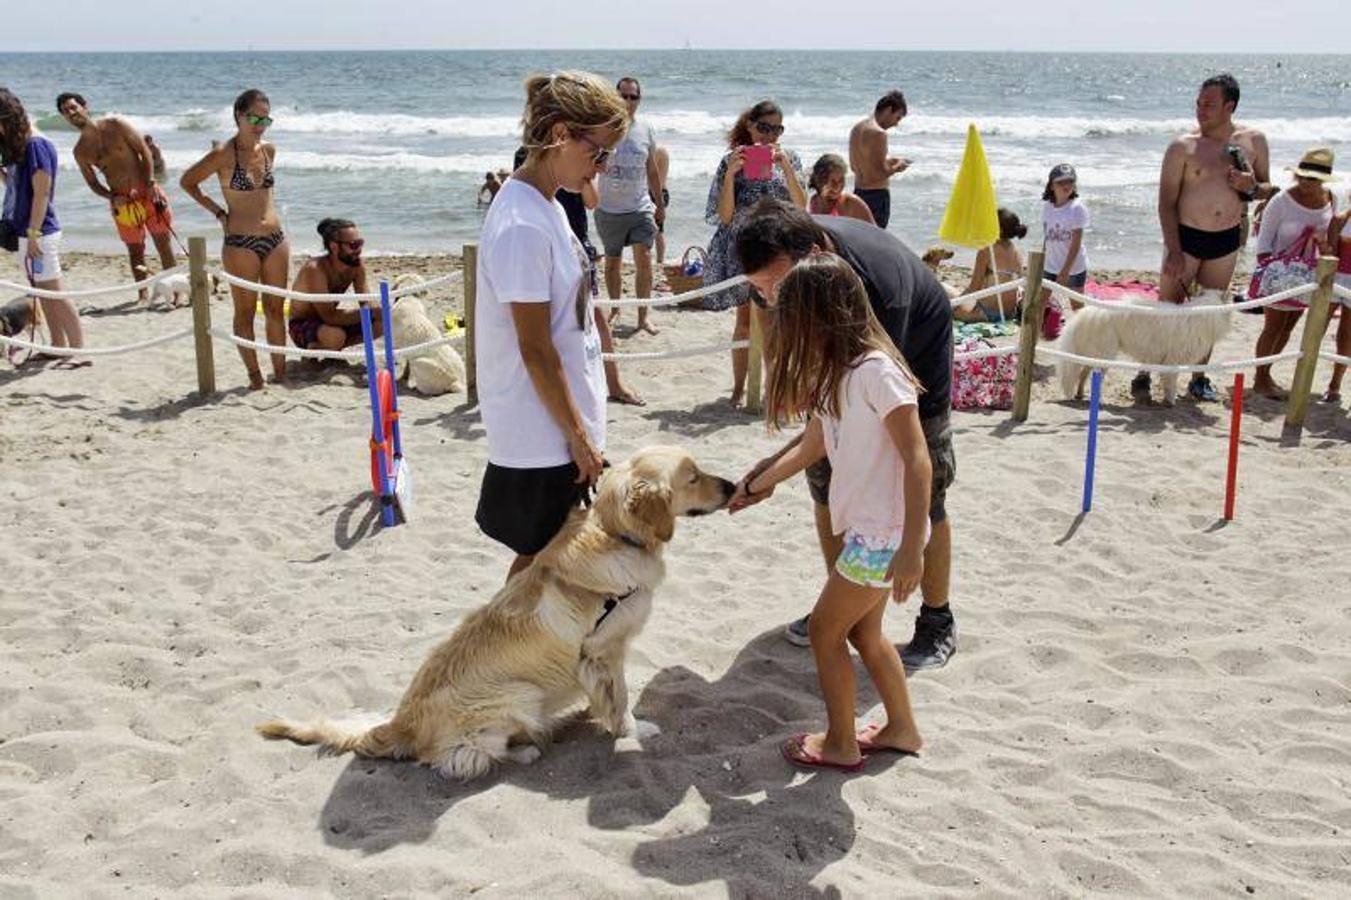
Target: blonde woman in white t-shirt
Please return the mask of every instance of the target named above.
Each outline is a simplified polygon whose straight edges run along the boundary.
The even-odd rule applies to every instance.
[[[500,189],[486,215],[480,241],[476,341],[480,411],[487,435],[489,461],[482,485],[476,520],[485,533],[517,553],[508,576],[524,569],[561,528],[571,510],[585,499],[604,466],[606,386],[589,284],[589,260],[554,195],[560,189],[580,193],[605,169],[612,148],[624,135],[628,117],[624,103],[613,88],[591,73],[564,72],[527,80],[524,125],[525,161]]]
[[[928,534],[931,463],[917,409],[918,383],[873,313],[864,286],[849,264],[835,254],[817,253],[795,264],[781,283],[768,317],[766,414],[772,428],[808,417],[804,438],[764,470],[739,486],[734,509],[826,456],[834,467],[828,500],[833,530],[844,535],[843,548],[809,618],[810,641],[829,718],[826,732],[794,736],[781,747],[786,760],[798,766],[858,771],[869,752],[889,751],[913,754],[923,745],[910,705],[903,664],[881,629],[888,594],[901,603],[919,586]],[[855,731],[855,679],[849,645],[857,650],[885,706],[887,721]]]

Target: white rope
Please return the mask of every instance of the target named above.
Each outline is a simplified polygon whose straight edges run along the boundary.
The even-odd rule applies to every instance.
[[[986,348],[980,350],[963,352],[954,354],[954,362],[969,360],[974,360],[992,357],[1001,357],[1016,353],[1020,348],[1016,345],[1008,345],[1006,346]]]
[[[677,295],[646,298],[624,298],[613,300],[594,300],[593,305],[599,308],[620,308],[642,306],[658,307],[675,305],[737,286],[748,281],[743,274],[712,285]]]
[[[209,332],[215,337],[226,342],[267,354],[280,354],[292,357],[319,359],[335,359],[361,363],[365,361],[364,348],[340,351],[316,350],[303,349],[291,346],[278,346],[242,338],[220,327],[212,327]],[[397,362],[409,357],[425,355],[437,347],[451,344],[464,339],[461,334],[437,339],[396,350],[394,355]],[[377,366],[384,362],[384,352],[377,352]]]
[[[72,299],[105,295],[149,288],[156,283],[187,271],[186,266],[180,265],[164,271],[142,281],[110,287],[78,290],[47,290],[6,281],[0,281],[0,289],[19,292],[29,296],[47,299]]]
[[[1319,359],[1343,366],[1351,366],[1351,356],[1342,356],[1329,351],[1319,352]]]
[[[109,356],[134,352],[174,341],[193,334],[193,329],[189,327],[133,344],[113,347],[88,347],[74,348],[35,344],[18,338],[0,336],[0,343],[13,345],[39,352],[59,356]]]
[[[228,283],[248,290],[293,300],[321,303],[364,302],[379,302],[381,297],[380,293],[324,293],[318,294],[302,292],[280,287],[267,285],[241,278],[228,273],[221,269],[211,269],[211,273]],[[391,301],[403,296],[429,291],[433,288],[459,280],[463,274],[459,272],[453,272],[428,281],[412,284],[390,292]]]
[[[1333,288],[1333,292],[1335,296],[1341,299],[1351,301],[1351,287],[1348,287],[1341,284],[1334,284]]]
[[[1313,283],[1305,284],[1265,297],[1238,302],[1213,305],[1201,305],[1179,304],[1160,302],[1156,304],[1141,304],[1106,301],[1086,295],[1047,279],[1044,283],[1046,287],[1055,293],[1087,305],[1114,311],[1128,310],[1148,314],[1167,316],[1216,315],[1266,306],[1312,293],[1318,286]]]
[[[951,298],[951,305],[955,307],[964,305],[990,297],[1018,290],[1025,282],[1020,280],[999,284],[971,293]],[[1011,309],[1009,319],[1013,319]]]
[[[740,349],[747,349],[750,345],[750,341],[742,340],[727,344],[711,345],[680,350],[647,352],[641,353],[608,353],[602,354],[602,360],[606,362],[625,362],[666,359],[676,359],[692,357],[700,355],[722,353]]]
[[[1130,360],[1103,360],[1065,352],[1049,347],[1037,347],[1037,354],[1076,363],[1090,368],[1103,369],[1113,368],[1164,374],[1211,371],[1230,371],[1268,365],[1288,360],[1297,360],[1303,355],[1301,350],[1289,351],[1279,354],[1256,358],[1225,362],[1200,363],[1188,365],[1169,365],[1140,363]]]

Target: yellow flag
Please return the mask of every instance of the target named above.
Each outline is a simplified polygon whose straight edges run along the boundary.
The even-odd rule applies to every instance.
[[[969,248],[982,248],[992,244],[1000,237],[995,190],[979,134],[975,125],[971,124],[968,129],[965,151],[939,231],[940,240]]]

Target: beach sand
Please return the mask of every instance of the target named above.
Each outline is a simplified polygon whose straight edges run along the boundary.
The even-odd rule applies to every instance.
[[[339,717],[392,708],[427,651],[500,586],[510,554],[478,533],[472,518],[486,453],[481,426],[461,395],[401,398],[404,445],[417,483],[414,521],[387,531],[378,526],[368,478],[369,411],[360,368],[298,373],[296,386],[250,394],[233,348],[215,344],[219,396],[197,400],[191,340],[75,370],[0,370],[0,482],[5,553],[0,626],[0,896],[124,896],[828,897],[1125,895],[1326,897],[1351,894],[1351,567],[1346,550],[1351,424],[1346,411],[1315,403],[1298,445],[1281,440],[1283,406],[1250,397],[1244,421],[1236,522],[1221,523],[1228,405],[1132,406],[1125,372],[1107,376],[1094,511],[1078,519],[1087,412],[1057,399],[1044,370],[1027,424],[1014,425],[1005,412],[955,414],[958,479],[947,501],[956,533],[953,600],[961,649],[947,668],[910,679],[925,750],[918,759],[873,758],[861,776],[797,773],[779,758],[781,740],[824,722],[810,654],[781,640],[782,624],[808,610],[823,577],[802,480],[744,514],[681,522],[666,557],[669,575],[628,663],[637,716],[661,727],[660,736],[614,742],[583,721],[565,727],[540,761],[461,786],[414,765],[329,757],[256,738],[251,726],[274,715]],[[610,407],[609,456],[659,442],[690,446],[707,469],[734,478],[781,442],[758,421],[725,408],[730,366],[722,355],[625,367],[648,408]],[[139,312],[120,299],[82,302],[89,345],[122,344],[189,325],[190,312]],[[660,336],[622,339],[621,351],[725,342],[730,314],[656,311]],[[125,260],[69,254],[70,287],[125,281]],[[1237,314],[1216,359],[1249,357],[1261,318]],[[449,257],[375,259],[377,272],[445,272]],[[918,598],[888,612],[888,633],[907,641]],[[863,688],[859,713],[877,715],[876,695]],[[229,324],[229,304],[216,300],[215,321]]]

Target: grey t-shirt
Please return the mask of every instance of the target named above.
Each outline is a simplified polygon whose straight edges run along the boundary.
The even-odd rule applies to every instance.
[[[653,211],[655,207],[649,192],[647,172],[647,163],[656,146],[655,136],[650,126],[640,118],[635,118],[622,141],[615,147],[608,168],[598,179],[599,209],[607,213],[616,214]]]

